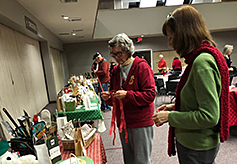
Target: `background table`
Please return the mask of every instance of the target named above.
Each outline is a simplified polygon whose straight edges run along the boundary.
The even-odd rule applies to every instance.
[[[91,158],[94,162],[94,164],[105,164],[107,163],[107,159],[103,143],[100,134],[96,133],[95,134],[95,139],[86,150],[87,154],[87,156]],[[61,141],[62,140],[59,140],[59,144],[61,153],[62,160],[67,159],[70,157],[70,153],[75,153],[75,151],[73,150],[65,150],[63,149],[63,145]]]
[[[229,127],[232,126],[237,125],[237,87],[235,87],[229,90],[230,96],[230,100],[229,98],[230,103],[229,112]]]

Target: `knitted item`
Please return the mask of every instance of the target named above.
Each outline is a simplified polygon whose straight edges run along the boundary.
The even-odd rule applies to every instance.
[[[113,142],[113,145],[115,145],[115,140],[116,136],[115,127],[116,111],[116,103],[115,105],[116,98],[112,96],[113,91],[110,92],[112,98],[113,108],[112,114],[111,125],[109,133],[109,135],[112,135],[112,130],[114,134]],[[125,142],[128,143],[128,136],[126,127],[126,123],[123,109],[123,104],[122,100],[118,99],[116,100],[119,101],[121,116],[120,115],[121,122],[119,128],[119,133],[122,133],[123,128],[124,129],[125,135]]]
[[[185,61],[188,65],[184,73],[181,78],[176,90],[175,111],[180,111],[180,93],[188,78],[192,67],[193,62],[196,58],[199,55],[203,52],[209,53],[210,54],[214,57],[218,67],[221,77],[221,86],[220,107],[220,118],[219,122],[220,126],[220,141],[223,142],[227,140],[229,136],[228,118],[229,98],[229,72],[224,58],[220,51],[218,49],[211,45],[206,41],[205,41],[193,51],[185,56]],[[168,145],[168,155],[171,156],[176,154],[175,148],[174,137],[174,128],[170,126],[169,130]]]

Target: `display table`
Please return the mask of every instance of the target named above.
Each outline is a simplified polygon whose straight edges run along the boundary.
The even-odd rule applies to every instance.
[[[235,87],[229,90],[230,96],[229,103],[230,101],[229,114],[229,127],[232,126],[237,125],[237,87]]]
[[[65,113],[67,117],[67,121],[74,120],[74,119],[78,120],[80,118],[81,121],[94,120],[104,120],[104,119],[100,110],[99,105],[98,99],[97,99],[93,101],[91,101],[91,109],[89,110],[85,110],[85,109],[84,105],[79,105],[77,106],[75,111],[69,111],[65,112]],[[58,117],[62,117],[64,116],[64,112],[59,112],[58,115]],[[56,112],[55,115],[56,117]]]
[[[95,139],[86,150],[87,154],[87,156],[91,158],[94,162],[94,164],[105,164],[107,163],[107,159],[103,143],[100,134],[96,133],[95,134]],[[70,157],[70,153],[75,153],[75,151],[73,150],[65,150],[63,149],[63,145],[60,139],[59,141],[60,150],[61,152],[61,156],[62,160],[67,159]]]

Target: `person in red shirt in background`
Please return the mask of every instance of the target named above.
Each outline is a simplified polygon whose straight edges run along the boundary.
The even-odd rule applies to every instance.
[[[104,91],[108,91],[109,81],[110,83],[109,68],[109,64],[105,58],[98,52],[94,54],[93,59],[96,62],[94,63],[98,63],[98,69],[93,69],[93,71],[99,79],[101,83],[102,87]],[[105,102],[102,98],[100,94],[101,100],[101,111],[105,112],[110,111],[111,111],[111,107],[105,103]],[[99,92],[103,91],[102,90],[99,85]]]
[[[161,53],[159,56],[160,61],[159,59],[158,67],[159,73],[165,73],[166,71],[166,66],[167,66],[166,62],[163,58],[163,56]]]
[[[174,71],[182,71],[182,67],[181,62],[178,57],[175,57],[172,64],[172,67]]]

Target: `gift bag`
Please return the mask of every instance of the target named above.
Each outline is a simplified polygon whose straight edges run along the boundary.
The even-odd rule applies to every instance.
[[[48,152],[52,162],[52,164],[54,164],[59,161],[61,160],[61,155],[60,148],[58,143],[58,139],[56,135],[55,137],[53,137],[47,140],[46,143],[48,150]]]
[[[75,138],[74,142],[75,150],[75,155],[78,156],[86,156],[86,151],[84,146],[85,144],[83,138],[82,133],[80,129],[81,128],[75,128]]]
[[[43,139],[42,137],[39,141],[38,139],[36,146],[35,144],[34,147],[37,153],[39,163],[42,164],[51,164],[50,155],[49,157],[48,149],[46,144],[47,138],[46,134],[44,134],[43,137]]]
[[[36,145],[34,146],[37,152],[38,160],[40,164],[51,164],[51,161],[48,153],[48,149],[45,143],[41,143],[43,144]]]

